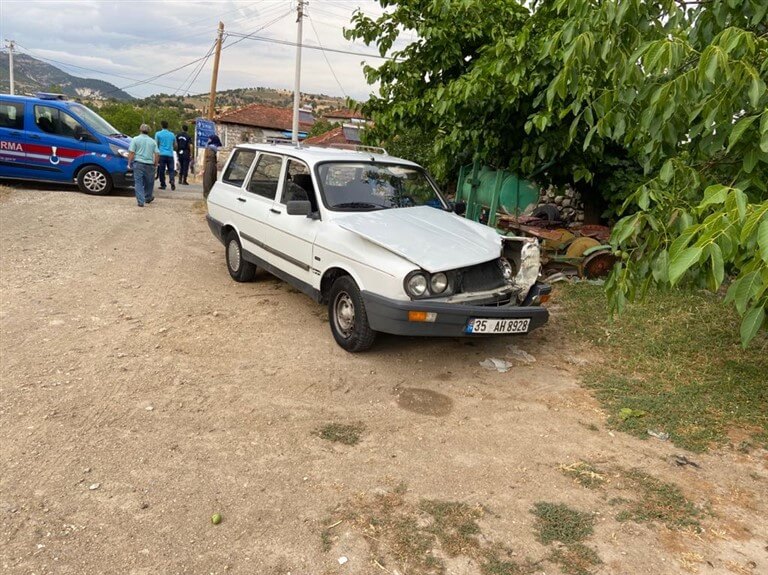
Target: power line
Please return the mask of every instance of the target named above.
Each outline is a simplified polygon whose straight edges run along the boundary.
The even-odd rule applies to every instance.
[[[324,49],[323,48],[322,53],[324,58],[331,72],[331,73],[344,96],[348,98],[347,94],[340,82],[332,66]],[[323,47],[321,43],[320,38],[313,21],[311,17],[309,17],[310,24],[314,32],[319,45],[322,50]]]
[[[133,81],[140,81],[135,78],[101,70],[72,64],[49,58],[42,56],[35,52],[25,47],[18,44],[18,41],[15,45],[23,49],[25,53],[37,59],[61,65],[70,68],[74,68],[97,73],[108,76],[110,76]],[[172,89],[173,87],[153,82],[151,85]]]
[[[377,55],[379,54],[357,52],[331,48],[324,48],[317,46],[309,45],[302,43],[300,47],[304,48],[344,54],[368,57],[387,60],[397,60],[395,58]],[[242,40],[247,39],[290,46],[297,46],[297,43],[289,41],[251,35],[245,35],[231,32],[226,34],[228,36],[240,37]]]
[[[184,92],[189,93],[189,89],[196,80],[202,70],[215,49],[216,42],[214,41],[211,46],[206,56],[206,59],[201,62],[199,66],[195,69],[193,69],[187,77],[178,88],[174,91],[174,95],[180,91]],[[187,89],[182,91],[182,88],[187,84]],[[194,78],[190,81],[189,80],[194,74]]]

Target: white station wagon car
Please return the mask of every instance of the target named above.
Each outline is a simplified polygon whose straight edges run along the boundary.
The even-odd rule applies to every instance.
[[[266,143],[237,146],[208,197],[208,223],[213,233],[224,244],[226,264],[232,279],[243,282],[252,280],[259,267],[286,281],[319,302],[327,303],[331,332],[339,345],[352,353],[367,350],[373,343],[377,332],[416,336],[467,336],[526,333],[546,323],[549,314],[541,304],[549,297],[550,287],[537,281],[540,269],[538,242],[534,239],[501,237],[495,230],[457,215],[426,172],[415,163],[378,153]]]

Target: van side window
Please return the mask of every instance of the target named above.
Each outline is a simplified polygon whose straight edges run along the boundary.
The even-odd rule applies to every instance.
[[[256,154],[254,150],[247,150],[239,149],[234,151],[233,156],[227,167],[225,172],[222,177],[222,182],[239,187],[242,186]]]
[[[310,201],[313,211],[317,211],[317,202],[313,184],[308,166],[302,162],[293,159],[289,159],[286,171],[286,175],[282,190],[281,203],[285,204],[289,201]]]
[[[36,105],[34,108],[35,123],[41,131],[52,134],[67,137],[74,138],[79,129],[85,132],[80,123],[67,113],[53,107],[48,106]]]
[[[0,103],[0,127],[17,130],[23,130],[24,110],[24,104],[20,103]]]
[[[282,158],[277,156],[261,154],[258,160],[247,189],[251,192],[269,199],[275,199],[282,163]]]

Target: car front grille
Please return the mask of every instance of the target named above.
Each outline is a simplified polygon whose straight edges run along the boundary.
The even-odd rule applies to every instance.
[[[490,290],[506,286],[501,269],[496,260],[492,260],[484,263],[458,270],[457,285],[456,293],[467,293]]]

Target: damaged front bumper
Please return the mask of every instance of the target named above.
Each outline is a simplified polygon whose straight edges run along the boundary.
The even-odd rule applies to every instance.
[[[537,282],[531,288],[522,305],[518,305],[514,300],[510,303],[495,306],[492,302],[476,301],[469,303],[451,303],[444,301],[417,300],[413,301],[394,300],[366,291],[362,292],[366,312],[371,328],[376,331],[398,335],[423,336],[460,337],[474,335],[468,325],[476,319],[505,320],[529,320],[524,334],[542,326],[548,321],[549,314],[546,308],[536,305],[550,293],[550,285]]]

